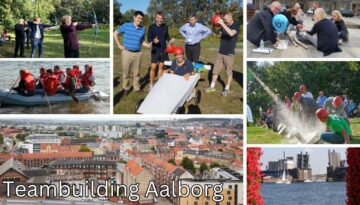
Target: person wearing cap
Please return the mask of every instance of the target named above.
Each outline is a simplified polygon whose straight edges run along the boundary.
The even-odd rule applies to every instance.
[[[299,89],[302,95],[302,96],[313,99],[313,94],[309,91],[307,90],[307,86],[305,85],[301,85]]]
[[[328,113],[337,115],[345,119],[348,123],[349,125],[349,120],[345,110],[345,105],[341,96],[337,96],[335,97],[329,97],[324,103],[323,107]]]
[[[212,27],[216,34],[221,34],[220,47],[217,56],[215,60],[214,67],[212,71],[212,79],[209,87],[204,90],[208,93],[215,92],[215,84],[222,69],[225,67],[227,76],[227,80],[226,85],[221,94],[223,96],[227,96],[230,89],[230,85],[232,81],[233,77],[233,69],[235,58],[235,50],[237,41],[240,31],[240,24],[234,21],[232,14],[228,12],[223,15],[223,18],[217,18],[217,22],[222,28],[219,30],[215,30],[214,25]]]
[[[176,47],[173,49],[173,53],[176,59],[172,62],[171,67],[168,71],[168,73],[174,74],[177,75],[182,76],[186,79],[184,80],[189,80],[190,76],[194,73],[194,68],[192,62],[186,59],[185,60],[184,52],[184,48],[182,47]]]
[[[168,26],[164,23],[164,13],[160,11],[158,11],[155,15],[155,23],[154,23],[149,26],[147,38],[148,42],[152,42],[151,57],[150,81],[150,90],[151,90],[154,84],[156,68],[158,64],[158,73],[157,75],[160,79],[163,73],[164,66],[164,62],[169,59],[168,54],[169,53],[165,52],[166,46],[167,41],[171,44],[175,41],[175,39],[170,37],[169,32]]]
[[[297,101],[300,105],[300,119],[304,122],[309,122],[314,119],[314,115],[316,112],[316,110],[320,108],[318,104],[313,99],[308,97],[304,97],[300,92],[296,92],[295,94],[294,92],[294,101]]]
[[[321,108],[316,111],[316,115],[318,119],[322,122],[326,123],[326,131],[322,133],[321,134],[320,136],[323,141],[333,144],[349,144],[352,133],[350,127],[346,121],[341,117],[333,114],[329,114],[324,108]]]
[[[141,48],[142,45],[148,48],[151,48],[153,42],[147,43],[144,41],[145,37],[145,28],[141,25],[144,19],[144,13],[140,11],[135,11],[133,19],[134,21],[130,23],[125,23],[120,26],[114,33],[114,39],[117,46],[121,51],[122,63],[122,67],[123,71],[122,74],[122,78],[123,96],[129,95],[130,89],[129,85],[130,77],[130,72],[132,72],[133,80],[133,88],[135,92],[141,92],[140,79],[140,65],[142,53]],[[123,46],[119,41],[119,36],[121,33],[123,36]]]

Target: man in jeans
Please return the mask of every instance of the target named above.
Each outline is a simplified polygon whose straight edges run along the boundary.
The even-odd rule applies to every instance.
[[[223,17],[223,19],[219,18],[218,21],[222,28],[214,33],[221,33],[221,40],[220,45],[219,52],[216,58],[214,68],[212,72],[212,79],[210,87],[206,88],[204,92],[215,92],[215,84],[222,68],[225,67],[226,71],[228,77],[226,85],[222,92],[222,96],[227,96],[233,76],[233,72],[235,49],[238,36],[240,32],[240,27],[239,23],[235,22],[234,21],[231,13],[227,12]],[[214,31],[214,26],[213,29]]]
[[[195,62],[199,61],[200,53],[201,49],[200,44],[201,40],[205,39],[206,38],[212,33],[210,29],[199,23],[197,23],[197,19],[195,15],[191,15],[189,18],[189,22],[184,25],[179,29],[180,33],[185,39],[185,51],[187,59],[191,61],[191,62]]]
[[[139,11],[135,11],[133,19],[135,21],[131,23],[125,23],[118,28],[114,33],[114,39],[118,47],[122,52],[122,61],[123,73],[122,78],[123,94],[124,96],[128,94],[130,89],[129,84],[129,80],[130,70],[133,74],[133,81],[134,91],[141,92],[139,80],[140,80],[140,73],[139,73],[141,58],[141,45],[150,48],[153,43],[148,43],[144,42],[145,34],[145,29],[141,24],[143,21],[144,16],[143,12]],[[119,41],[118,36],[123,33],[123,46]]]
[[[348,144],[350,143],[350,139],[352,134],[352,132],[347,122],[341,117],[336,115],[330,114],[323,108],[321,108],[317,110],[316,115],[318,119],[322,122],[326,123],[326,132],[321,133],[320,137],[323,141],[334,144],[344,144],[342,143]]]
[[[37,48],[38,50],[38,57],[40,58],[42,57],[43,49],[44,31],[44,29],[50,27],[55,26],[53,25],[46,25],[41,23],[41,19],[40,17],[37,17],[33,20],[35,21],[29,21],[27,22],[28,26],[31,30],[31,34],[30,35],[32,48],[31,53],[31,58],[34,58],[35,52]]]

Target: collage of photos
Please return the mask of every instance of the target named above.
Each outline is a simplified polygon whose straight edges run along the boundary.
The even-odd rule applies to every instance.
[[[100,0],[5,0],[0,2],[0,205],[270,205],[360,205],[360,0]]]
[[[246,101],[246,71],[244,57],[244,27],[245,9],[243,0],[10,0],[0,1],[0,205],[242,205],[246,204],[246,164],[244,112]]]

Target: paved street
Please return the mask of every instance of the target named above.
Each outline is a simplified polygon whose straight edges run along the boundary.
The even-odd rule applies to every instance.
[[[307,49],[300,47],[295,47],[290,41],[287,49],[283,50],[275,49],[271,54],[267,54],[253,53],[252,50],[257,48],[247,40],[247,54],[249,58],[323,58],[323,53],[319,51],[312,45],[307,45],[310,47]],[[340,47],[342,50],[342,52],[332,54],[324,58],[327,58],[360,58],[360,18],[355,17],[353,18],[344,18],[346,23],[348,26],[349,34],[350,38],[349,42],[344,42]],[[305,22],[306,27],[310,29],[313,24],[310,17],[306,17]],[[271,43],[267,44],[266,42],[265,47],[273,47]]]

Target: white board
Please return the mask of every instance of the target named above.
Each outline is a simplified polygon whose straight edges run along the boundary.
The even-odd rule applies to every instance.
[[[185,77],[172,74],[167,74],[166,72],[154,86],[148,94],[137,111],[137,113],[144,114],[170,114],[175,112],[178,107],[182,106],[190,95],[197,82],[199,79],[199,74],[192,75],[188,81],[183,78]]]

